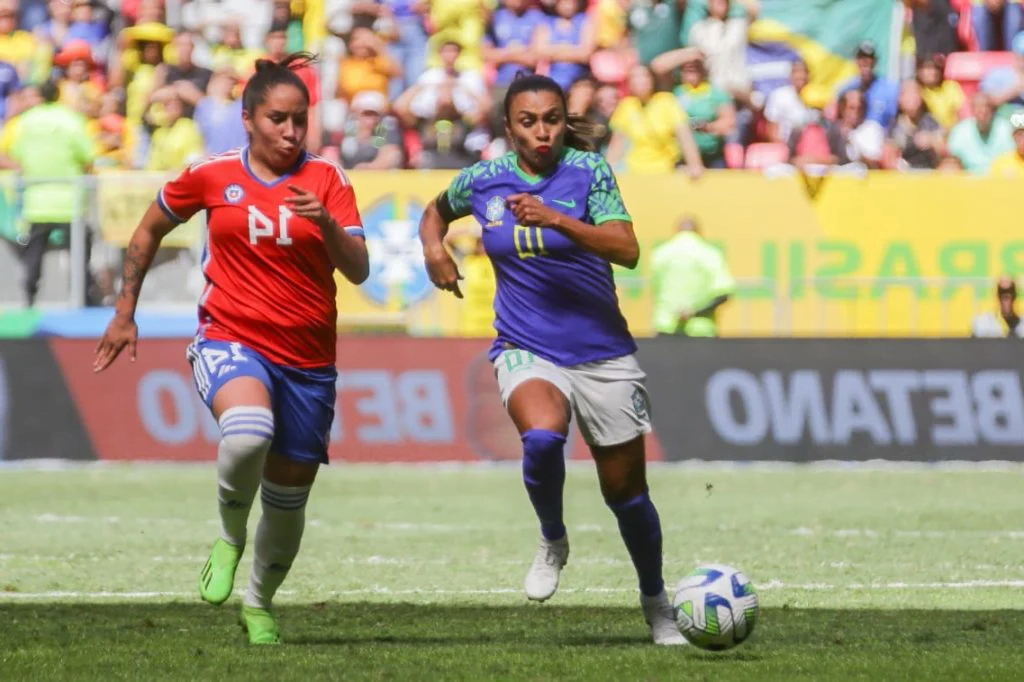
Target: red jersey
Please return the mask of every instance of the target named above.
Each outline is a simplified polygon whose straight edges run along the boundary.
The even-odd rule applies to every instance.
[[[157,200],[162,210],[175,222],[184,222],[201,209],[207,211],[208,237],[201,264],[207,282],[199,301],[199,335],[213,340],[237,341],[255,350],[274,363],[299,368],[321,367],[335,364],[337,311],[334,272],[319,228],[312,222],[291,213],[283,199],[294,195],[287,187],[294,184],[315,194],[335,221],[350,234],[364,236],[352,186],[339,166],[305,151],[292,172],[269,184],[255,177],[248,168],[246,148],[225,153],[194,164],[162,187]]]

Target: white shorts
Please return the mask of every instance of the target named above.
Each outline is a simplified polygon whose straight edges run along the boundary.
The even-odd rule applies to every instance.
[[[510,397],[517,386],[526,381],[536,379],[547,381],[557,387],[566,397],[578,422],[581,433],[586,443],[595,446],[611,446],[628,442],[637,437],[652,432],[649,397],[644,384],[646,377],[634,355],[630,355],[568,367],[560,367],[527,351],[513,349],[503,351],[493,362],[503,404],[507,407]]]

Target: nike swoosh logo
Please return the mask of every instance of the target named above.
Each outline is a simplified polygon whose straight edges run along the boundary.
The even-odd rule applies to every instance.
[[[552,202],[569,208],[575,208],[576,204],[575,200],[564,201],[562,200],[553,199]]]

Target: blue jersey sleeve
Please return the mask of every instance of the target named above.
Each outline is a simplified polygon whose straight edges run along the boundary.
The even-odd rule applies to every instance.
[[[614,174],[604,158],[594,153],[595,159],[592,163],[592,175],[587,200],[588,212],[595,225],[614,220],[633,222],[623,202]]]
[[[475,166],[471,166],[464,169],[453,179],[447,191],[447,196],[450,207],[458,217],[465,217],[471,214],[472,210],[471,201],[473,180],[476,175]]]

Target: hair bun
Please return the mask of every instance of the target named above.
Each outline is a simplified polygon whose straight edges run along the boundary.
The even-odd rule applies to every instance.
[[[260,58],[255,60],[254,66],[257,73],[270,69],[274,68],[278,64],[272,60],[264,58]]]

